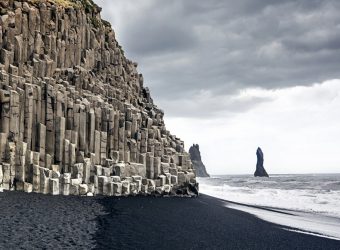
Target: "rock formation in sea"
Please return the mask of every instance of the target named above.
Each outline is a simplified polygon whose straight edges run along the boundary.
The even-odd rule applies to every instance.
[[[260,147],[259,146],[256,152],[257,158],[256,170],[254,174],[255,177],[269,177],[269,176],[264,168],[263,164],[264,162],[264,155]]]
[[[1,0],[0,5],[0,189],[59,195],[93,195],[98,194],[118,196],[123,195],[150,194],[196,194],[198,187],[189,154],[184,149],[184,142],[168,131],[165,126],[163,118],[164,114],[153,102],[148,88],[144,86],[143,75],[137,72],[137,64],[127,59],[122,48],[117,42],[114,31],[109,23],[100,18],[101,8],[89,0]]]
[[[193,164],[193,168],[194,168],[198,177],[209,177],[211,176],[207,173],[206,168],[202,161],[201,156],[201,155],[198,144],[194,144],[190,147],[189,151],[190,157]]]

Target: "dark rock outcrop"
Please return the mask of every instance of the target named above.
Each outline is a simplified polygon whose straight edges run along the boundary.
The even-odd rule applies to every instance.
[[[254,174],[255,177],[269,177],[269,176],[264,168],[263,164],[264,160],[264,156],[262,151],[260,147],[259,146],[256,152],[257,157],[257,161],[256,170]]]
[[[191,160],[193,164],[193,166],[196,171],[196,175],[199,177],[210,177],[206,170],[206,168],[201,159],[201,156],[198,144],[192,144],[194,145],[190,147],[189,151]]]
[[[196,187],[195,175],[189,155],[184,149],[184,142],[167,130],[163,117],[164,113],[153,101],[149,90],[144,84],[144,79],[137,69],[138,64],[126,58],[123,49],[116,39],[115,33],[110,24],[102,19],[100,15],[101,8],[94,4],[92,0],[0,0],[0,189],[59,195],[105,195],[122,196],[141,194],[167,194],[192,186]]]

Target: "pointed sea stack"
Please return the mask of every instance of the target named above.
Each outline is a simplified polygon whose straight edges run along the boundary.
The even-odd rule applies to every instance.
[[[100,18],[101,9],[91,0],[0,0],[0,189],[21,191],[57,195],[91,195],[124,196],[141,194],[170,195],[196,195],[198,187],[189,154],[184,149],[184,142],[169,132],[164,123],[164,112],[155,105],[148,88],[144,86],[144,77],[137,70],[138,64],[126,58],[123,49],[117,41],[115,33],[110,24]]]
[[[257,161],[256,170],[254,174],[255,177],[269,177],[269,176],[264,168],[263,164],[264,160],[264,156],[262,151],[260,147],[259,146],[256,152],[257,157]]]
[[[190,147],[189,151],[191,160],[193,164],[193,166],[196,171],[196,175],[199,177],[209,177],[211,176],[207,173],[206,168],[201,159],[201,156],[198,144],[192,144],[194,145]]]

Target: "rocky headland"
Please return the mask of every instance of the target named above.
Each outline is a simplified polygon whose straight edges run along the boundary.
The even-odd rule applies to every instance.
[[[14,190],[56,195],[94,195],[99,194],[111,196],[146,194],[195,195],[199,191],[189,154],[184,149],[184,142],[168,131],[165,126],[163,118],[164,114],[154,103],[148,88],[144,86],[143,75],[137,71],[137,63],[127,59],[122,48],[116,40],[114,31],[109,23],[100,18],[101,8],[89,0],[74,1],[68,0],[1,0],[0,5],[0,188],[6,190]]]
[[[256,152],[257,158],[256,170],[254,174],[255,177],[269,177],[269,176],[264,168],[263,164],[264,162],[264,155],[260,147],[259,146]]]
[[[193,164],[193,168],[194,168],[198,177],[210,177],[210,176],[207,172],[206,168],[202,161],[199,146],[198,144],[194,144],[190,147],[189,151],[190,157]]]

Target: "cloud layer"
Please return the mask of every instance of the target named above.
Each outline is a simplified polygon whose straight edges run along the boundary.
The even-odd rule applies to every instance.
[[[259,88],[253,89],[247,89],[234,98],[241,100],[246,100],[257,98],[266,100],[252,109],[230,116],[222,116],[210,119],[168,117],[167,122],[168,127],[187,142],[199,143],[203,159],[209,171],[215,174],[252,174],[256,164],[256,157],[255,153],[258,146],[262,147],[265,155],[265,169],[270,173],[334,173],[339,172],[340,158],[338,151],[340,139],[340,80],[334,80],[308,86],[293,87],[277,90],[267,90]]]
[[[144,74],[145,85],[150,87],[155,102],[165,111],[168,128],[186,141],[187,146],[192,143],[199,143],[203,157],[211,173],[219,174],[228,173],[252,173],[254,169],[256,148],[261,145],[265,154],[265,165],[269,173],[339,172],[340,158],[337,150],[340,139],[340,80],[329,80],[340,78],[340,2],[336,0],[203,0],[148,0],[138,1],[116,0],[95,0],[103,9],[103,17],[112,23],[118,39],[129,58],[139,63],[139,71]]]
[[[183,109],[177,111],[177,116],[186,115],[190,110],[185,107],[187,98],[193,96],[199,97],[202,92],[210,92],[213,96],[231,94],[247,87],[260,87],[272,89],[298,85],[304,85],[340,77],[340,17],[338,13],[340,2],[333,0],[285,0],[281,1],[269,0],[250,0],[231,1],[211,0],[207,1],[187,0],[150,0],[138,1],[114,0],[110,1],[96,0],[103,7],[103,16],[113,23],[118,38],[130,58],[139,62],[141,70],[145,75],[146,83],[150,87],[155,98],[162,108],[166,108],[169,102],[183,104]]]

